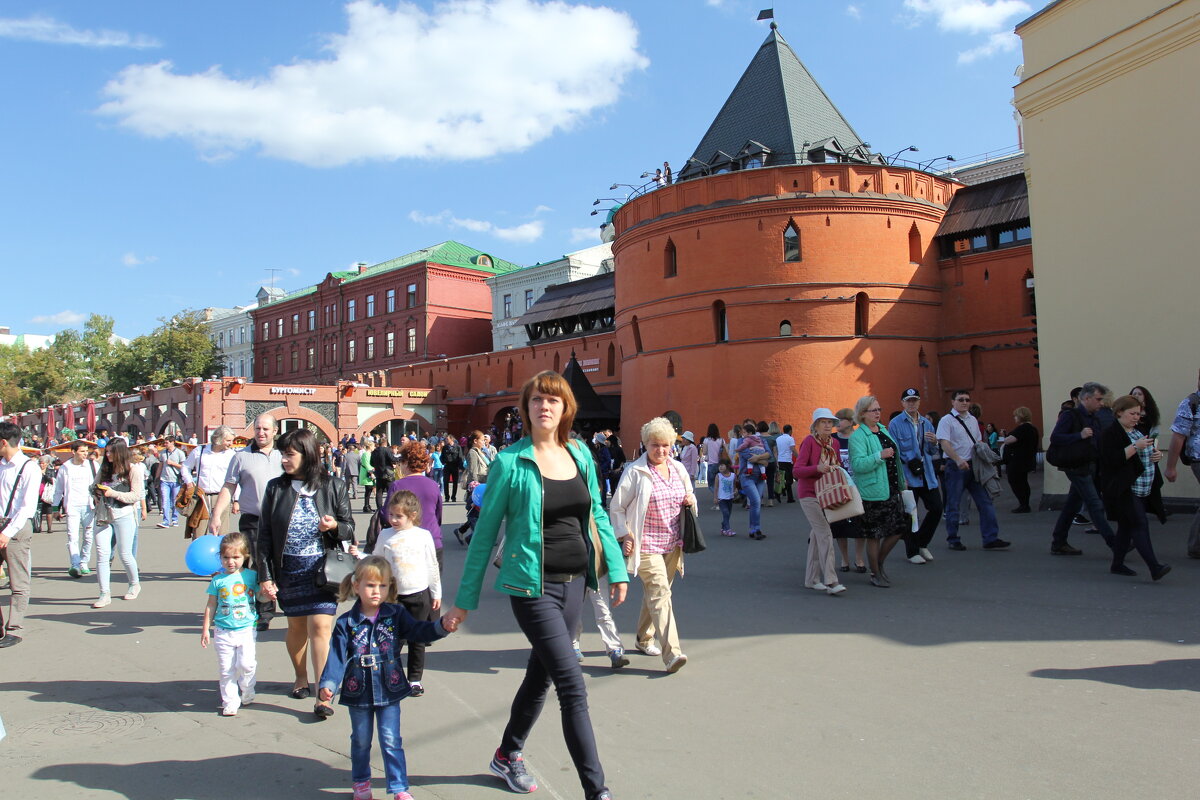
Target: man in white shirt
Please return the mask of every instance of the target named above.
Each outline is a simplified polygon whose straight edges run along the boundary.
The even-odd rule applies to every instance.
[[[204,503],[211,519],[219,493],[225,483],[229,467],[235,453],[232,447],[234,433],[231,427],[222,424],[213,430],[210,437],[210,444],[194,449],[184,461],[182,469],[182,480],[185,486],[196,486],[196,503]],[[196,527],[185,521],[185,538],[192,538],[196,535],[202,535],[208,527],[207,521],[200,522]],[[226,529],[228,521],[228,510],[220,521],[220,529]],[[196,506],[192,505],[188,512],[189,520]]]
[[[39,499],[41,473],[37,465],[21,451],[21,433],[18,425],[4,421],[0,426],[0,559],[7,567],[12,598],[7,622],[0,606],[0,648],[11,647],[22,640],[10,632],[22,630],[31,582],[32,519]]]
[[[979,511],[983,548],[990,550],[1007,549],[1011,543],[999,538],[996,512],[989,493],[974,477],[971,462],[974,456],[974,444],[980,441],[981,433],[978,421],[970,412],[971,396],[969,391],[959,390],[953,394],[953,409],[939,420],[936,435],[947,460],[943,476],[946,489],[946,517],[948,548],[959,552],[966,549],[959,537],[959,503],[964,488],[970,493]]]
[[[783,425],[783,432],[776,439],[778,470],[783,472],[785,479],[785,487],[781,497],[786,497],[786,503],[796,503],[793,488],[794,480],[793,471],[794,453],[796,449],[796,443],[792,433],[792,425]]]
[[[94,542],[94,498],[89,488],[95,483],[98,472],[96,464],[87,457],[90,450],[90,443],[82,440],[75,440],[71,447],[72,458],[60,466],[56,475],[52,505],[61,509],[56,517],[67,520],[67,548],[71,566],[68,571],[69,577],[76,578],[91,574],[90,565]]]

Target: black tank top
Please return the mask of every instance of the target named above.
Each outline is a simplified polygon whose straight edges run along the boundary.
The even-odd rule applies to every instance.
[[[581,472],[572,478],[564,480],[543,479],[544,496],[543,503],[543,573],[580,573],[586,570],[588,558],[587,546],[584,537],[588,525],[591,503],[590,494]]]

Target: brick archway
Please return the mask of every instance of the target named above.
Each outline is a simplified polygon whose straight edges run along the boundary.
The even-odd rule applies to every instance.
[[[397,411],[393,409],[388,409],[376,413],[354,429],[354,437],[360,441],[364,435],[380,425],[392,420],[413,421],[417,423],[422,435],[428,435],[433,432],[431,423],[423,417],[413,412]]]
[[[309,409],[302,407],[291,409],[284,405],[263,412],[275,418],[282,427],[282,422],[287,419],[297,419],[311,423],[327,437],[330,442],[336,443],[339,438],[336,427],[325,417]],[[241,435],[253,438],[253,424],[244,427]]]

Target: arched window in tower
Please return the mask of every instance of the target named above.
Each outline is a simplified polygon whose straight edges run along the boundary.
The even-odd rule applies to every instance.
[[[553,365],[553,372],[560,372],[561,362],[560,355],[557,351],[554,356]]]
[[[801,245],[800,233],[793,219],[791,220],[785,229],[783,237],[783,262],[798,262],[802,261]]]
[[[861,292],[855,296],[855,330],[854,335],[864,337],[868,335],[869,321],[869,299],[867,293]]]
[[[643,353],[643,346],[639,322],[636,315],[632,317],[631,326],[634,340],[635,352],[638,353]]]
[[[467,365],[466,369],[465,378],[465,391],[470,393],[471,389],[471,379],[472,375],[471,366]]]
[[[672,240],[668,238],[664,251],[664,277],[668,278],[677,276],[677,253],[676,248]]]
[[[784,320],[780,323],[779,334],[781,336],[792,336],[792,325],[789,320]]]
[[[712,309],[714,329],[714,340],[718,343],[727,342],[729,339],[729,334],[726,307],[724,301],[718,300],[712,304]]]
[[[669,358],[667,366],[667,371],[666,378],[673,378],[675,375],[675,367],[672,358]]]
[[[614,344],[610,342],[607,349],[606,374],[607,377],[613,377],[615,374],[615,348]]]
[[[923,254],[923,250],[920,233],[915,221],[910,228],[908,236],[909,244],[909,260],[914,263],[918,263],[922,260]]]

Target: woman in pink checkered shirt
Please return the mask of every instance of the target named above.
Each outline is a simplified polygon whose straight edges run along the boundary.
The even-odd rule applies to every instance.
[[[643,581],[644,590],[636,641],[638,651],[651,656],[661,655],[668,673],[676,673],[688,660],[681,649],[672,608],[672,586],[675,576],[683,574],[681,515],[686,507],[696,503],[690,478],[684,466],[670,455],[677,433],[668,419],[659,416],[642,426],[641,437],[647,451],[627,468],[612,497],[609,512],[615,534],[621,540],[628,568]]]

